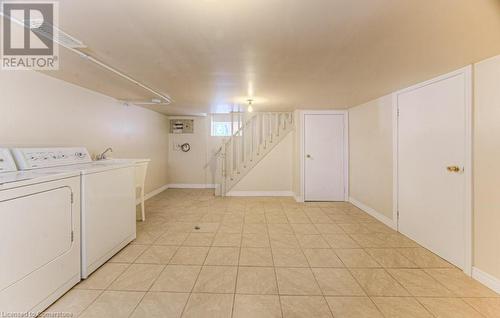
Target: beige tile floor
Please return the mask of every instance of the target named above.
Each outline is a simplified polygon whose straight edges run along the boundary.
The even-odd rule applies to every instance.
[[[269,317],[333,317],[337,318],[416,317],[462,318],[469,317],[500,317],[500,296],[467,277],[460,271],[406,237],[394,231],[348,203],[318,203],[298,204],[291,198],[215,198],[210,190],[167,190],[147,202],[147,220],[137,224],[137,239],[85,280],[76,286],[51,307],[46,312],[70,312],[75,317],[204,317],[264,318]]]

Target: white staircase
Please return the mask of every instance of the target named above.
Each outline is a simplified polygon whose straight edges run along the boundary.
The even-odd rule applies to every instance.
[[[216,195],[224,196],[251,170],[291,131],[294,129],[294,123],[293,112],[262,112],[253,114],[253,117],[242,123],[240,127],[228,140],[224,141],[217,154],[216,191]]]

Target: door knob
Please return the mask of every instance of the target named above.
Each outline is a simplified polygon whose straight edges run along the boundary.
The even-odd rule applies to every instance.
[[[308,154],[307,153],[306,158],[311,158],[311,156],[312,155]]]
[[[450,172],[452,172],[457,173],[461,171],[461,168],[457,166],[448,166],[446,169]]]

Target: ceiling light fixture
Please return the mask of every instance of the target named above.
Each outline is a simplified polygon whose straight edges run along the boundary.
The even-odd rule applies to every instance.
[[[253,100],[252,99],[248,99],[248,106],[247,110],[249,113],[253,112],[253,109],[252,104]]]

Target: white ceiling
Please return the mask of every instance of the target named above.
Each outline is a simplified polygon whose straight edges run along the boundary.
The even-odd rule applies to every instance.
[[[280,110],[302,108],[343,108],[353,106],[418,82],[500,53],[500,1],[492,0],[142,0],[60,0],[60,28],[83,41],[92,55],[153,88],[171,96],[175,102],[168,106],[149,106],[157,111],[173,114],[223,111],[238,103],[244,103],[250,93],[255,97],[257,110]],[[70,52],[61,48],[61,69],[48,74],[120,99],[142,100],[154,98],[150,93],[111,74]]]

